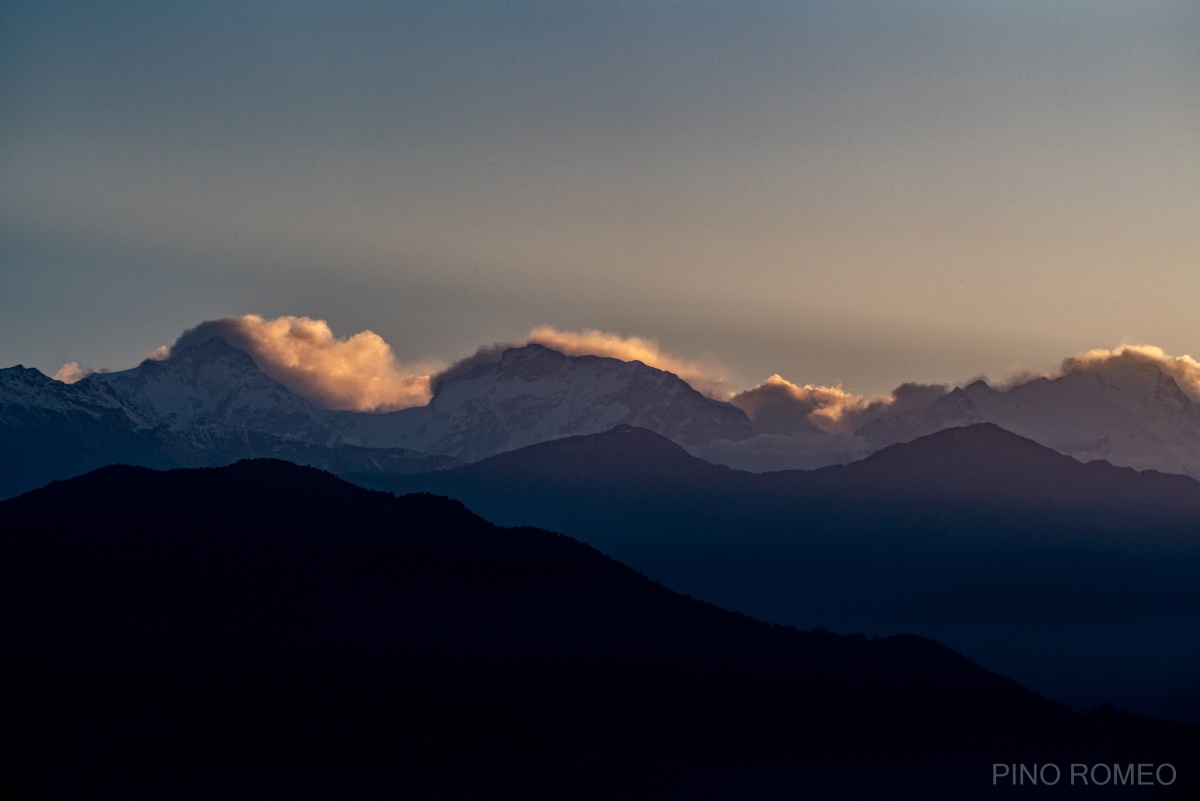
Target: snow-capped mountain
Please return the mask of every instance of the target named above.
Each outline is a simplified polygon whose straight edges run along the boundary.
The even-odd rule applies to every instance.
[[[384,414],[323,410],[262,373],[249,354],[216,335],[200,343],[190,343],[162,361],[147,360],[133,370],[91,375],[72,387],[73,392],[91,392],[129,409],[130,416],[153,425],[171,415],[175,431],[203,420],[326,446],[345,444],[371,448],[403,448],[470,461],[534,443],[571,435],[599,433],[619,424],[641,426],[687,446],[717,438],[736,439],[748,434],[749,422],[742,410],[704,396],[673,374],[635,362],[595,356],[567,356],[538,344],[509,349],[496,360],[440,380],[429,405]]]
[[[621,424],[649,429],[686,447],[698,445],[716,438],[738,439],[749,435],[749,421],[743,412],[730,404],[707,398],[673,374],[639,363],[598,356],[568,356],[536,343],[506,350],[498,361],[482,364],[438,382],[429,405],[381,415],[357,415],[345,421],[342,438],[372,445],[403,446],[430,453],[450,455],[467,462],[521,447],[568,436],[599,433]]]
[[[1153,363],[1112,360],[1073,369],[1056,378],[1040,378],[1005,389],[997,389],[980,380],[950,392],[922,411],[878,420],[864,426],[855,433],[877,448],[952,427],[987,421],[1083,461],[1102,459],[1121,466],[1185,474],[1200,479],[1200,406],[1181,390],[1176,381]]]
[[[154,415],[147,415],[126,403],[105,384],[92,384],[71,386],[55,380],[32,368],[17,365],[10,368],[0,369],[0,424],[12,423],[29,414],[81,414],[94,418],[99,418],[115,412],[124,415],[132,425],[146,425],[152,422]]]
[[[428,405],[383,414],[323,409],[262,372],[250,354],[218,335],[182,340],[165,361],[148,360],[128,371],[94,374],[69,386],[23,366],[0,370],[0,497],[118,461],[157,467],[219,465],[250,456],[274,456],[325,468],[337,473],[435,469],[565,437],[601,433],[621,424],[648,429],[711,461],[757,471],[855,461],[883,447],[952,427],[988,422],[1084,461],[1103,458],[1117,465],[1200,476],[1200,407],[1156,364],[1119,359],[1079,366],[1056,378],[1041,378],[1003,390],[979,381],[941,396],[923,409],[884,417],[834,437],[814,430],[804,437],[763,434],[738,407],[703,396],[675,375],[637,362],[597,356],[569,356],[535,343],[464,363],[442,375]]]
[[[445,377],[429,405],[383,414],[324,410],[262,373],[249,354],[216,336],[177,347],[165,361],[147,360],[127,371],[94,374],[69,386],[23,366],[0,371],[0,444],[7,444],[0,459],[1,497],[117,461],[157,467],[218,465],[253,456],[273,456],[325,468],[337,473],[434,469],[561,437],[602,432],[620,423],[644,427],[689,447],[717,438],[736,439],[748,435],[750,423],[741,409],[703,396],[673,374],[638,363],[596,356],[567,356],[537,344],[508,350],[497,359]]]
[[[190,423],[206,420],[237,428],[295,438],[308,442],[322,443],[331,436],[329,429],[333,415],[292,392],[262,372],[247,353],[217,335],[201,342],[179,347],[165,361],[146,360],[134,368],[118,372],[93,373],[72,386],[75,391],[103,390],[146,420],[157,422],[172,416],[176,430]]]
[[[247,354],[217,338],[181,350],[165,361],[146,361],[135,368],[117,373],[96,374],[70,385],[51,379],[37,370],[20,366],[0,370],[0,499],[55,481],[81,474],[108,464],[123,463],[157,468],[219,466],[247,458],[274,457],[339,473],[429,471],[458,464],[454,458],[421,454],[402,448],[363,448],[332,441],[338,414],[318,408],[261,373]]]

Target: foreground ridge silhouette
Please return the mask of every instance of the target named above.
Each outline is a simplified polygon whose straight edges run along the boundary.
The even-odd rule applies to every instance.
[[[897,797],[957,797],[990,789],[992,761],[1092,759],[1181,762],[1200,742],[1194,729],[1111,715],[1104,722],[1073,715],[929,640],[905,635],[878,640],[767,625],[672,592],[587,546],[541,529],[497,529],[457,502],[425,494],[398,498],[356,487],[314,469],[264,459],[223,468],[159,471],[113,466],[0,503],[11,665],[8,773],[20,797],[87,798],[205,794],[255,798],[303,790],[316,797],[354,798],[401,791],[405,797],[748,797],[795,797],[798,792],[895,792]]]

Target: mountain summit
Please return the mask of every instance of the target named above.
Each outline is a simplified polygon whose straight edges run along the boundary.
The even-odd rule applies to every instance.
[[[537,344],[505,350],[498,361],[476,365],[439,381],[429,405],[383,415],[355,416],[349,427],[364,443],[393,444],[470,461],[561,437],[600,433],[620,424],[646,428],[687,447],[718,438],[739,439],[749,435],[750,423],[743,412],[732,405],[703,396],[676,375],[636,362],[596,356],[570,356]]]
[[[271,456],[311,464],[339,473],[435,469],[562,437],[599,433],[621,424],[644,427],[687,447],[715,439],[736,440],[748,435],[750,424],[742,410],[704,396],[674,374],[634,362],[605,357],[566,355],[540,345],[509,348],[497,359],[445,375],[428,405],[383,414],[323,409],[262,372],[249,353],[219,335],[181,339],[166,360],[147,360],[127,371],[93,374],[70,386],[23,367],[0,371],[0,466],[0,498],[118,461],[159,468],[178,466],[215,466],[250,457]]]
[[[1005,389],[998,389],[981,380],[950,392],[924,410],[868,423],[856,432],[876,449],[945,429],[979,423],[991,423],[1082,461],[1101,460],[1140,470],[1153,469],[1200,478],[1200,405],[1191,400],[1171,376],[1153,363],[1114,359],[1099,364],[1079,366],[1055,378],[1040,378]]]
[[[272,379],[260,370],[248,353],[217,335],[201,341],[178,346],[165,360],[145,360],[137,367],[120,372],[94,373],[81,380],[77,386],[83,389],[95,384],[106,386],[128,406],[137,409],[148,419],[157,421],[172,416],[177,424],[208,420],[235,427],[314,442],[326,437],[331,415]]]

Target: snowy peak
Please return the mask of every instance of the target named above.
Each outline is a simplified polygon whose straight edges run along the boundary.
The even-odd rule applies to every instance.
[[[66,386],[45,375],[35,368],[27,368],[22,365],[17,365],[10,368],[0,369],[0,404],[28,406],[44,404],[61,394],[58,389]]]
[[[0,369],[0,419],[11,420],[14,414],[25,413],[33,410],[69,414],[82,413],[94,418],[110,414],[115,410],[124,414],[135,423],[145,423],[145,417],[136,411],[127,409],[121,400],[107,386],[95,385],[67,384],[49,377],[35,369],[18,365],[12,368]]]
[[[1067,373],[1059,380],[1088,381],[1094,382],[1101,391],[1116,398],[1123,397],[1145,403],[1162,404],[1176,411],[1182,411],[1193,404],[1174,379],[1158,366],[1148,362],[1114,358],[1106,361],[1077,368]]]
[[[686,446],[718,438],[739,439],[749,434],[749,421],[739,408],[705,397],[675,375],[640,363],[599,356],[570,356],[540,345],[533,344],[506,350],[497,361],[474,365],[469,371],[451,375],[438,383],[430,404],[421,411],[425,418],[424,431],[411,447],[470,460],[565,436],[600,433],[622,424],[646,428]]]
[[[288,436],[299,436],[316,427],[323,425],[328,414],[264,374],[248,354],[220,337],[213,338],[178,348],[163,361],[146,360],[131,370],[92,375],[78,382],[81,388],[96,385],[107,387],[125,403],[140,410],[149,418],[157,421],[172,415],[177,422],[210,419],[229,425]]]
[[[687,447],[718,439],[735,440],[749,436],[750,422],[739,408],[704,396],[675,375],[637,362],[594,356],[571,356],[537,344],[508,349],[488,360],[443,376],[429,405],[383,414],[323,410],[263,373],[249,353],[219,336],[182,340],[165,361],[148,360],[129,370],[93,375],[68,386],[36,372],[13,367],[0,383],[0,403],[39,409],[60,408],[85,411],[92,418],[118,413],[130,431],[151,430],[179,441],[181,448],[202,449],[212,438],[205,434],[214,425],[324,446],[349,445],[362,448],[399,448],[471,461],[508,450],[563,437],[599,433],[620,425],[643,427]]]
[[[948,394],[921,412],[870,424],[858,431],[878,448],[894,442],[902,442],[951,427],[986,421],[1083,461],[1100,459],[1140,470],[1151,469],[1200,477],[1200,407],[1185,394],[1172,377],[1154,364],[1130,359],[1110,359],[1099,363],[1080,365],[1055,378],[1040,378],[999,391],[980,380]]]

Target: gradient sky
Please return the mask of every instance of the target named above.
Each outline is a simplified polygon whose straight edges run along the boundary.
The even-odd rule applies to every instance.
[[[1200,350],[1200,3],[1182,2],[822,3],[784,2],[70,3],[0,3],[0,366],[22,363],[51,374],[66,361],[122,369],[202,320],[247,313],[325,318],[340,337],[372,328],[405,360],[461,358],[483,344],[520,337],[538,324],[648,336],[682,357],[715,356],[747,386],[775,372],[793,380],[881,393],[906,380],[960,382],[983,372],[996,379],[1017,365],[1042,370],[1079,351],[1131,342],[1153,343],[1176,355]]]

